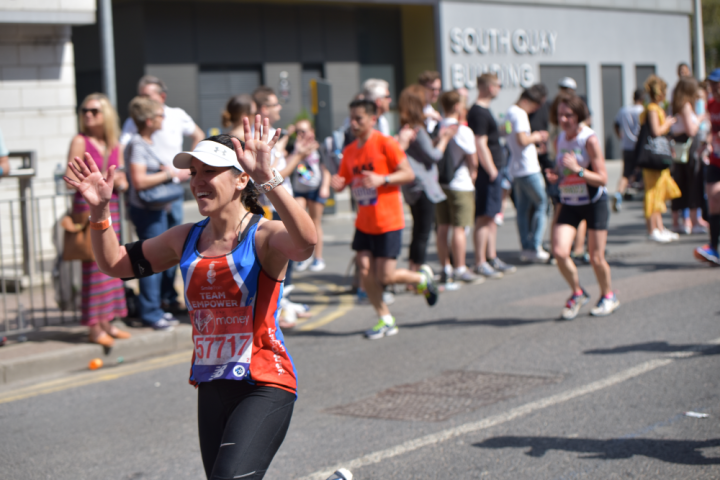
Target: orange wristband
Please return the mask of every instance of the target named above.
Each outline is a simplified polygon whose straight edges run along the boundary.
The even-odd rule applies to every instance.
[[[108,218],[100,222],[95,222],[91,220],[89,221],[89,225],[91,229],[100,231],[104,230],[108,228],[112,225],[112,221],[110,216]]]

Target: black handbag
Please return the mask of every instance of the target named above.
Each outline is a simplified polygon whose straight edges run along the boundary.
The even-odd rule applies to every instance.
[[[644,169],[657,170],[663,170],[670,167],[673,163],[671,144],[667,137],[663,136],[653,137],[648,116],[646,116],[646,122],[641,126],[635,151],[637,166]]]

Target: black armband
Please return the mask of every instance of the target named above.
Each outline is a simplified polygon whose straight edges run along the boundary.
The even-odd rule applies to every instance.
[[[124,245],[128,254],[134,274],[134,278],[142,278],[150,276],[154,274],[150,262],[145,257],[143,253],[142,246],[145,240],[135,242]]]

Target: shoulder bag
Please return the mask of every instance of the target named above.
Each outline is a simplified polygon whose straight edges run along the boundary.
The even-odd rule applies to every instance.
[[[168,204],[177,200],[184,196],[184,189],[180,184],[168,181],[147,189],[141,190],[137,190],[138,199],[149,209],[156,209],[161,208]],[[142,142],[137,142],[144,146],[149,154],[155,158],[162,166],[162,162],[156,156],[154,151]],[[152,171],[148,170],[147,174],[159,173],[162,170],[156,170]]]
[[[62,259],[65,261],[79,260],[86,261],[95,261],[95,259],[92,248],[89,224],[89,212],[67,214],[61,219],[60,224],[64,231],[63,250]]]
[[[638,167],[653,170],[663,170],[670,167],[673,161],[671,145],[667,137],[663,136],[652,137],[649,117],[647,114],[645,123],[641,127],[638,137],[635,153]]]

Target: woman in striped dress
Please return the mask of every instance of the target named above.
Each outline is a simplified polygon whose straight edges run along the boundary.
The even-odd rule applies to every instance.
[[[113,346],[115,338],[123,339],[129,338],[130,334],[110,324],[114,318],[127,316],[127,312],[123,282],[119,279],[110,277],[99,271],[96,261],[82,261],[82,312],[81,323],[89,327],[89,341],[108,347]],[[123,152],[119,145],[119,123],[117,114],[105,95],[94,93],[86,97],[80,106],[78,122],[80,133],[73,138],[70,148],[69,159],[77,157],[83,158],[85,153],[89,153],[105,175],[110,166],[123,167]],[[116,173],[115,189],[109,204],[115,232],[119,239],[120,222],[118,192],[126,190],[129,186],[123,173]],[[76,192],[73,203],[73,214],[89,213],[89,206],[80,194]],[[68,169],[66,175],[73,178],[73,173]]]

